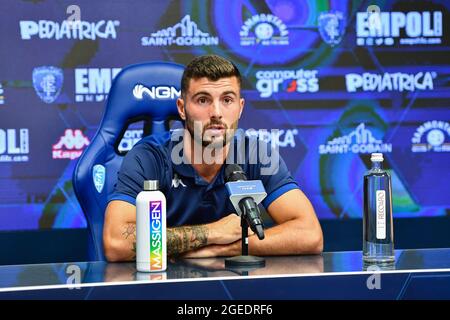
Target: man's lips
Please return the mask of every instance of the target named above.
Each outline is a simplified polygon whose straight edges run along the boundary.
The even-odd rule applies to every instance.
[[[225,130],[225,126],[221,125],[213,125],[208,127],[207,127],[205,131],[209,134],[213,136],[222,135]]]
[[[208,127],[207,126],[207,130],[211,129],[216,130],[221,130],[225,129],[225,127],[221,125],[213,125]]]

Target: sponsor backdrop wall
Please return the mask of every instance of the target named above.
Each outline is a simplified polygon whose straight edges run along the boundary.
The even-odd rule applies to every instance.
[[[449,1],[296,1],[292,0],[164,1],[21,1],[5,0],[0,5],[0,230],[21,230],[86,227],[86,220],[73,192],[71,177],[77,160],[94,135],[101,118],[108,92],[115,75],[126,65],[146,61],[162,60],[186,64],[196,55],[214,53],[227,57],[236,63],[244,76],[243,93],[247,103],[240,127],[280,146],[281,153],[296,180],[313,202],[320,219],[362,218],[362,178],[370,165],[369,152],[384,152],[386,166],[392,175],[394,199],[394,217],[423,217],[448,215],[450,206],[449,170],[450,156],[450,98]],[[126,152],[142,135],[142,127],[135,125],[126,132],[119,147]]]

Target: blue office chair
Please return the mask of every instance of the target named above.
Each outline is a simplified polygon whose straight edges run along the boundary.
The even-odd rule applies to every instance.
[[[101,123],[92,141],[79,159],[73,174],[72,180],[75,193],[88,222],[89,234],[89,246],[88,251],[90,260],[105,260],[102,237],[105,210],[107,205],[107,197],[113,190],[124,155],[118,152],[118,146],[123,135],[130,123],[144,120],[147,124],[144,128],[144,136],[151,133],[157,141],[162,141],[163,134],[169,132],[169,120],[179,118],[176,106],[176,100],[179,96],[180,84],[184,67],[177,64],[162,62],[151,62],[132,65],[125,68],[116,76],[108,96],[106,107]]]

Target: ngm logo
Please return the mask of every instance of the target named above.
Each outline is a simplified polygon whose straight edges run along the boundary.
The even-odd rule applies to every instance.
[[[29,159],[28,155],[29,153],[29,129],[23,128],[18,130],[16,129],[0,129],[0,162],[27,162]]]
[[[150,229],[150,270],[161,270],[163,267],[162,263],[163,255],[163,243],[162,245],[163,238],[162,227],[163,229],[162,212],[162,203],[159,199],[158,201],[149,201]]]
[[[121,68],[77,68],[75,71],[75,102],[103,102],[107,97],[113,80],[121,70]]]
[[[41,39],[53,39],[57,40],[66,39],[74,39],[81,40],[85,39],[96,40],[97,38],[106,39],[111,38],[115,40],[117,36],[116,27],[119,26],[120,22],[116,20],[103,20],[96,22],[79,21],[75,22],[65,20],[60,23],[46,20],[33,21],[28,20],[24,21],[20,21],[20,30],[21,38],[28,41],[34,37]]]
[[[433,12],[427,11],[421,12],[413,11],[411,12],[381,12],[377,13],[361,12],[357,12],[356,24],[357,45],[361,46],[386,45],[391,46],[396,44],[394,40],[398,38],[398,44],[403,45],[441,44],[443,33],[443,25],[442,12],[438,11]]]
[[[133,89],[133,95],[136,99],[141,100],[146,96],[152,99],[157,99],[161,100],[170,99],[178,99],[181,95],[181,91],[176,88],[172,86],[153,86],[149,88],[141,84],[137,84]]]
[[[318,70],[309,70],[299,69],[297,70],[261,70],[256,72],[256,88],[260,93],[260,97],[264,98],[268,98],[272,96],[272,94],[281,92],[292,93],[298,93],[317,92],[319,89],[319,82],[317,76]]]

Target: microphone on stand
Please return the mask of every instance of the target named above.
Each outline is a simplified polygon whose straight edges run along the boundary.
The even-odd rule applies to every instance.
[[[225,178],[226,186],[230,195],[230,199],[239,215],[243,215],[251,229],[258,237],[260,240],[264,239],[264,226],[260,216],[259,208],[255,200],[261,202],[266,195],[264,188],[260,180],[255,180],[249,181],[240,166],[236,164],[227,165],[225,172]]]
[[[250,269],[257,268],[265,266],[265,258],[248,255],[248,226],[257,235],[260,240],[264,239],[264,227],[260,215],[258,204],[265,198],[267,194],[261,181],[259,180],[248,180],[240,165],[232,164],[226,167],[225,172],[225,184],[229,194],[229,198],[233,205],[237,213],[241,217],[242,237],[242,255],[228,258],[225,259],[225,265],[231,268],[243,270],[247,274]]]

